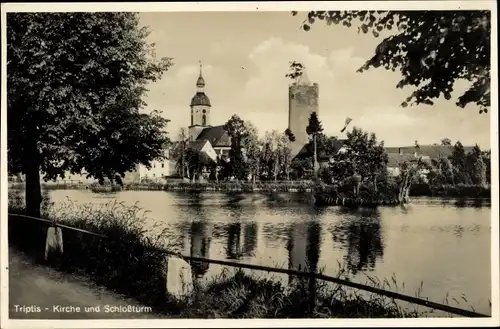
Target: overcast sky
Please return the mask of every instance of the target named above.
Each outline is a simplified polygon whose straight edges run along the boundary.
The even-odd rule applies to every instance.
[[[375,69],[362,73],[355,72],[371,56],[380,40],[370,35],[357,34],[357,29],[338,26],[328,26],[320,22],[316,23],[308,33],[299,29],[304,16],[293,16],[288,12],[209,12],[157,13],[140,13],[141,23],[151,29],[150,40],[156,43],[157,56],[173,57],[175,64],[160,80],[149,86],[150,91],[146,100],[149,109],[158,109],[171,121],[168,126],[171,137],[175,137],[181,127],[187,127],[190,122],[190,100],[196,90],[195,84],[199,71],[198,60],[203,62],[203,73],[206,83],[205,92],[212,102],[211,121],[212,125],[224,124],[233,113],[253,122],[261,134],[268,130],[276,129],[282,131],[288,126],[288,81],[285,77],[289,61],[296,60],[306,64],[309,79],[319,84],[319,115],[326,134],[341,137],[340,130],[346,117],[353,118],[352,124],[377,135],[388,146],[413,145],[416,139],[421,144],[432,144],[448,136],[453,142],[460,140],[464,145],[477,143],[483,148],[490,148],[490,115],[478,114],[478,108],[470,105],[463,110],[455,106],[457,93],[451,101],[438,100],[434,106],[400,107],[400,103],[410,94],[412,90],[395,88],[400,76],[397,72]],[[456,89],[464,90],[462,82]]]

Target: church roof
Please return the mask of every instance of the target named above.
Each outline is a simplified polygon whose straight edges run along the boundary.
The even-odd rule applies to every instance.
[[[211,104],[209,99],[204,92],[197,92],[193,97],[190,105],[193,106],[201,105],[208,106],[209,106],[210,108]]]
[[[191,150],[195,152],[200,152],[203,148],[207,142],[206,140],[197,140],[193,141],[190,141],[187,145],[187,149]]]
[[[202,130],[202,131],[199,135],[196,140],[199,141],[208,140],[213,147],[230,147],[231,145],[230,138],[228,134],[223,125],[218,126],[209,127]]]

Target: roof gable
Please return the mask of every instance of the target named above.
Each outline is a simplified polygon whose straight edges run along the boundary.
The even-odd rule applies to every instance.
[[[210,142],[213,147],[231,147],[231,142],[230,137],[222,124],[219,126],[209,127],[202,130],[202,131],[197,137],[196,141],[200,141],[205,140]]]

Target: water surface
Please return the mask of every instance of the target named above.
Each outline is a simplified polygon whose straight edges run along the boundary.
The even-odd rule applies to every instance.
[[[348,269],[352,281],[365,283],[372,277],[389,281],[391,286],[386,288],[413,295],[422,288],[421,295],[437,302],[442,302],[448,296],[449,305],[468,308],[462,296],[479,312],[490,314],[489,302],[491,294],[490,260],[491,212],[490,207],[466,207],[437,199],[418,199],[406,207],[383,207],[376,209],[345,210],[338,207],[315,208],[307,197],[291,194],[272,197],[257,194],[241,195],[218,193],[202,193],[194,194],[158,191],[126,191],[110,194],[98,194],[87,191],[69,190],[49,191],[51,201],[59,204],[68,198],[77,203],[106,203],[114,199],[129,205],[137,204],[148,211],[147,232],[152,235],[164,231],[168,236],[169,245],[186,255],[301,270],[308,266],[312,269],[321,270],[327,275],[336,275],[341,267]],[[222,272],[222,266],[204,264],[193,268],[199,278],[206,279]],[[287,281],[286,275],[274,275],[279,279]],[[394,275],[398,284],[396,289],[391,279]]]

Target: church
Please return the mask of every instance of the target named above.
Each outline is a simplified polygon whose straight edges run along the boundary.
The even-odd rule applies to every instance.
[[[216,161],[217,157],[227,158],[231,145],[231,140],[223,125],[212,126],[210,118],[211,104],[209,97],[205,94],[205,80],[202,73],[202,66],[200,62],[200,71],[199,76],[196,82],[196,94],[191,98],[190,107],[191,120],[188,128],[189,132],[189,141],[188,148],[201,153],[213,161]]]

